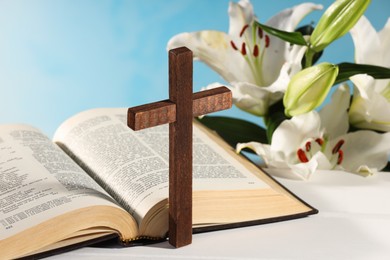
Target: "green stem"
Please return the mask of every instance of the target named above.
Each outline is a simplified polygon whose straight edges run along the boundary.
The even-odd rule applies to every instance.
[[[312,50],[309,46],[305,54],[305,67],[303,68],[307,68],[311,66],[312,66],[314,54],[316,53],[314,52],[316,51]]]

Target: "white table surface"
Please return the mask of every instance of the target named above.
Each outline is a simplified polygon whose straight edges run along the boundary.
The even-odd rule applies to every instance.
[[[153,259],[390,259],[390,173],[382,173],[366,178],[347,173],[331,171],[319,171],[308,181],[298,181],[276,178],[294,193],[319,210],[319,214],[300,219],[263,225],[199,234],[194,235],[192,244],[182,248],[174,249],[166,242],[146,246],[126,248],[96,248],[88,247],[48,258],[49,259],[130,259],[138,260]]]

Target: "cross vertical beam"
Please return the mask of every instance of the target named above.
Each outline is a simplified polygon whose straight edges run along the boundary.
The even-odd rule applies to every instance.
[[[191,244],[192,240],[192,142],[192,133],[193,107],[192,72],[193,70],[192,53],[185,48],[179,48],[169,52],[169,99],[176,104],[176,121],[169,124],[169,213],[169,241],[173,246],[178,247]]]
[[[190,244],[192,240],[192,152],[193,148],[192,139],[192,118],[198,116],[222,110],[231,108],[232,104],[232,93],[227,87],[221,87],[199,92],[192,94],[192,52],[185,47],[169,50],[169,100],[165,100],[134,107],[128,109],[128,126],[135,131],[168,123],[170,124],[169,129],[169,241],[173,246],[178,247]]]

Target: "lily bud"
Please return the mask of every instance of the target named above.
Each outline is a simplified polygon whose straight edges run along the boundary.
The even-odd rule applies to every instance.
[[[287,88],[283,101],[285,109],[285,114],[288,116],[294,116],[308,112],[322,104],[335,80],[338,74],[338,66],[328,63],[322,63],[317,65],[304,69],[293,76]]]
[[[318,52],[322,50],[328,45],[332,42],[345,34],[353,27],[363,14],[370,3],[370,0],[336,0],[325,12],[320,19],[312,34],[310,38],[311,49]]]

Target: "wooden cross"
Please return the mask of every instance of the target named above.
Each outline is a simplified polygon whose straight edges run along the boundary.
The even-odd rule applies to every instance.
[[[178,248],[192,243],[192,121],[194,117],[229,108],[232,106],[232,95],[230,90],[225,87],[222,87],[193,94],[192,85],[193,58],[190,50],[185,47],[169,50],[169,100],[152,103],[131,108],[128,111],[128,126],[134,130],[139,130],[163,124],[169,123],[169,243]]]

